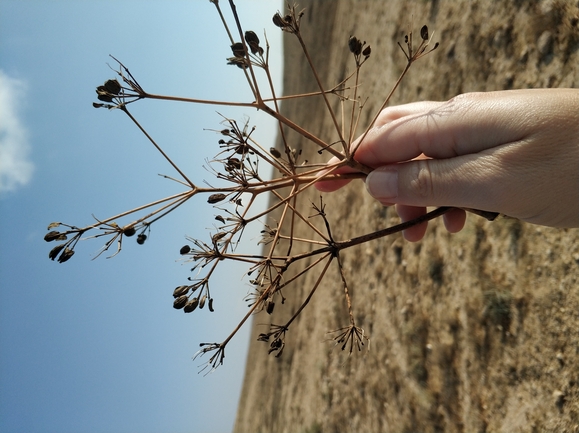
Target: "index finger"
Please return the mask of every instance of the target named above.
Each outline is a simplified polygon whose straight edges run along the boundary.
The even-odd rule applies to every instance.
[[[510,123],[513,111],[525,109],[529,103],[526,97],[521,98],[525,91],[473,93],[461,95],[442,103],[410,104],[406,115],[387,121],[372,128],[360,144],[355,155],[356,159],[363,164],[373,167],[410,160],[422,154],[432,158],[448,158],[477,152],[501,144],[520,140],[529,130],[529,121]]]

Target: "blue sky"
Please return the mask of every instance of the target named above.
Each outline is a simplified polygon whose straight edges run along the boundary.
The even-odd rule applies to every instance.
[[[187,315],[172,308],[172,290],[191,276],[189,265],[179,261],[179,251],[187,236],[205,239],[213,226],[215,212],[202,198],[194,199],[153,226],[149,238],[143,247],[130,240],[117,257],[92,260],[102,244],[100,240],[80,242],[72,259],[62,265],[47,259],[52,245],[43,241],[48,223],[56,221],[82,226],[114,214],[183,190],[180,186],[157,175],[175,173],[122,112],[93,108],[96,87],[114,76],[110,53],[123,62],[146,90],[153,93],[251,102],[240,69],[224,64],[231,51],[214,6],[208,1],[90,1],[0,0],[0,432],[224,432],[232,430],[244,369],[249,329],[239,334],[227,347],[225,364],[204,378],[197,367],[206,359],[191,361],[201,342],[221,341],[248,309],[243,300],[248,290],[243,267],[229,267],[211,285],[216,313],[204,309]],[[212,177],[201,166],[216,153],[218,135],[205,129],[220,129],[221,113],[242,122],[247,115],[256,126],[255,138],[266,148],[274,144],[276,126],[252,110],[141,100],[130,110],[195,183]],[[271,64],[281,91],[281,32],[271,24],[271,16],[282,7],[281,1],[237,1],[243,26],[261,36],[265,28],[272,50]],[[245,235],[246,248],[256,248],[258,227]],[[228,13],[226,1],[220,3]]]

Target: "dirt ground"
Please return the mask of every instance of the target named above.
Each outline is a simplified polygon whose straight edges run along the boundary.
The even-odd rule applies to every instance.
[[[356,321],[371,338],[370,351],[349,355],[329,341],[326,332],[347,325],[348,317],[338,272],[330,272],[299,319],[290,327],[283,356],[268,355],[268,344],[256,341],[259,333],[268,331],[267,323],[283,323],[307,296],[317,274],[283,291],[288,300],[269,317],[265,312],[256,315],[235,432],[537,432],[542,431],[579,432],[579,230],[538,227],[502,216],[492,222],[470,215],[465,230],[450,236],[439,221],[430,224],[426,239],[414,245],[395,235],[357,247],[344,253],[344,267],[349,281]],[[502,2],[466,0],[396,1],[300,1],[306,9],[301,26],[324,86],[331,87],[354,69],[347,45],[350,34],[370,43],[373,54],[363,69],[360,92],[369,98],[361,123],[368,122],[403,68],[406,60],[396,43],[411,29],[427,24],[441,47],[414,65],[392,100],[393,104],[421,100],[445,100],[460,93],[531,87],[579,87],[579,1],[517,1]],[[397,215],[372,200],[359,180],[338,193],[323,195],[335,237],[346,239],[396,223]],[[331,143],[333,130],[321,100],[283,103],[282,109],[288,117]],[[315,90],[315,83],[293,35],[285,35],[285,95]],[[302,148],[307,159],[321,158],[304,139],[295,138],[295,147]],[[308,215],[309,201],[319,201],[319,194],[313,191],[299,203]]]

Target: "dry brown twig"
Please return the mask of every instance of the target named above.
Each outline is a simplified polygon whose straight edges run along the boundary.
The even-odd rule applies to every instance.
[[[335,343],[350,353],[356,348],[360,350],[370,339],[356,324],[341,257],[348,248],[392,234],[444,214],[450,208],[439,208],[417,219],[346,240],[335,240],[322,200],[313,206],[316,215],[306,215],[295,206],[297,197],[321,179],[362,178],[371,170],[354,160],[356,149],[351,146],[356,136],[362,109],[359,93],[359,78],[362,67],[371,55],[371,47],[352,35],[344,46],[354,55],[353,72],[343,81],[327,89],[319,77],[300,30],[303,11],[289,5],[287,14],[275,13],[273,23],[283,31],[295,35],[316,80],[318,91],[303,95],[277,96],[269,67],[269,44],[264,48],[255,32],[243,30],[233,0],[229,1],[235,24],[231,29],[225,19],[218,0],[213,1],[231,41],[232,57],[227,59],[228,64],[237,66],[245,76],[254,98],[253,102],[216,101],[153,94],[143,89],[127,67],[113,57],[118,66],[116,79],[110,79],[97,88],[98,103],[92,104],[97,108],[117,109],[125,113],[159,152],[173,167],[179,177],[173,179],[186,188],[182,192],[138,207],[81,228],[58,222],[49,225],[45,241],[64,241],[50,251],[49,259],[66,262],[73,256],[76,244],[82,239],[105,237],[107,241],[99,254],[116,245],[115,255],[121,251],[123,239],[135,235],[139,244],[145,243],[152,224],[173,211],[195,196],[207,195],[207,202],[218,210],[219,229],[206,241],[188,238],[189,243],[181,248],[180,254],[192,262],[198,276],[189,278],[189,282],[174,289],[174,307],[189,313],[207,306],[210,311],[214,311],[214,299],[210,293],[209,282],[221,263],[232,260],[247,263],[253,291],[247,299],[251,302],[249,311],[222,343],[203,343],[196,356],[213,353],[204,367],[211,371],[223,363],[226,346],[251,315],[262,311],[271,314],[276,304],[284,301],[282,290],[307,273],[317,272],[318,276],[306,299],[286,323],[272,326],[269,331],[261,334],[259,340],[269,342],[269,352],[280,356],[285,346],[285,336],[294,320],[302,313],[334,262],[341,278],[349,317],[348,325],[333,332]],[[213,176],[229,184],[224,187],[204,187],[194,184],[176,162],[171,159],[130,112],[129,105],[139,100],[157,100],[251,108],[263,111],[277,120],[283,149],[264,148],[252,138],[252,132],[232,119],[224,118],[225,127],[217,132],[220,136],[217,154],[209,164]],[[282,99],[321,97],[332,120],[338,141],[328,142],[299,126],[280,112],[279,103]],[[427,26],[421,28],[418,48],[414,45],[412,31],[406,36],[404,46],[399,44],[407,60],[406,66],[373,119],[362,133],[362,138],[367,134],[377,115],[388,103],[392,95],[413,63],[434,50],[439,44],[432,46]],[[275,211],[278,219],[275,224],[265,225],[262,235],[263,253],[259,255],[238,253],[235,248],[241,239],[246,226],[263,220]],[[285,136],[288,129],[297,132],[321,153],[325,152],[337,158],[339,162],[323,166],[300,160],[300,150],[292,147]],[[252,213],[252,206],[259,195],[268,194],[271,202],[265,211]],[[272,179],[264,179],[259,175],[258,164],[269,164],[279,176]],[[260,68],[265,74],[269,98],[263,98],[257,72]],[[303,225],[312,232],[309,240],[294,236],[296,225]],[[330,102],[330,98],[338,98],[345,116],[336,115]],[[309,258],[313,259],[309,265],[292,275],[287,271]],[[344,175],[333,174],[342,166],[354,167],[358,173]],[[130,216],[137,218],[123,225],[115,222]],[[319,228],[314,219],[323,221],[323,228]]]

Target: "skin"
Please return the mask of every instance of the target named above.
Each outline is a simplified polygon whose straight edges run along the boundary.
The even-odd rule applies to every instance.
[[[375,169],[366,177],[366,186],[369,193],[384,205],[393,205],[404,222],[426,213],[426,206],[450,206],[458,208],[470,208],[496,212],[535,224],[554,227],[579,227],[579,89],[526,89],[460,95],[445,102],[418,102],[384,109],[363,141],[357,140],[351,146],[359,146],[355,153],[355,160]],[[443,216],[446,227],[452,233],[462,230],[467,217],[463,209],[454,209]],[[411,241],[421,240],[427,230],[425,223],[405,231],[404,236]],[[316,187],[323,192],[335,191],[346,184],[347,180],[317,182]],[[349,173],[352,169],[340,168],[336,173]]]

